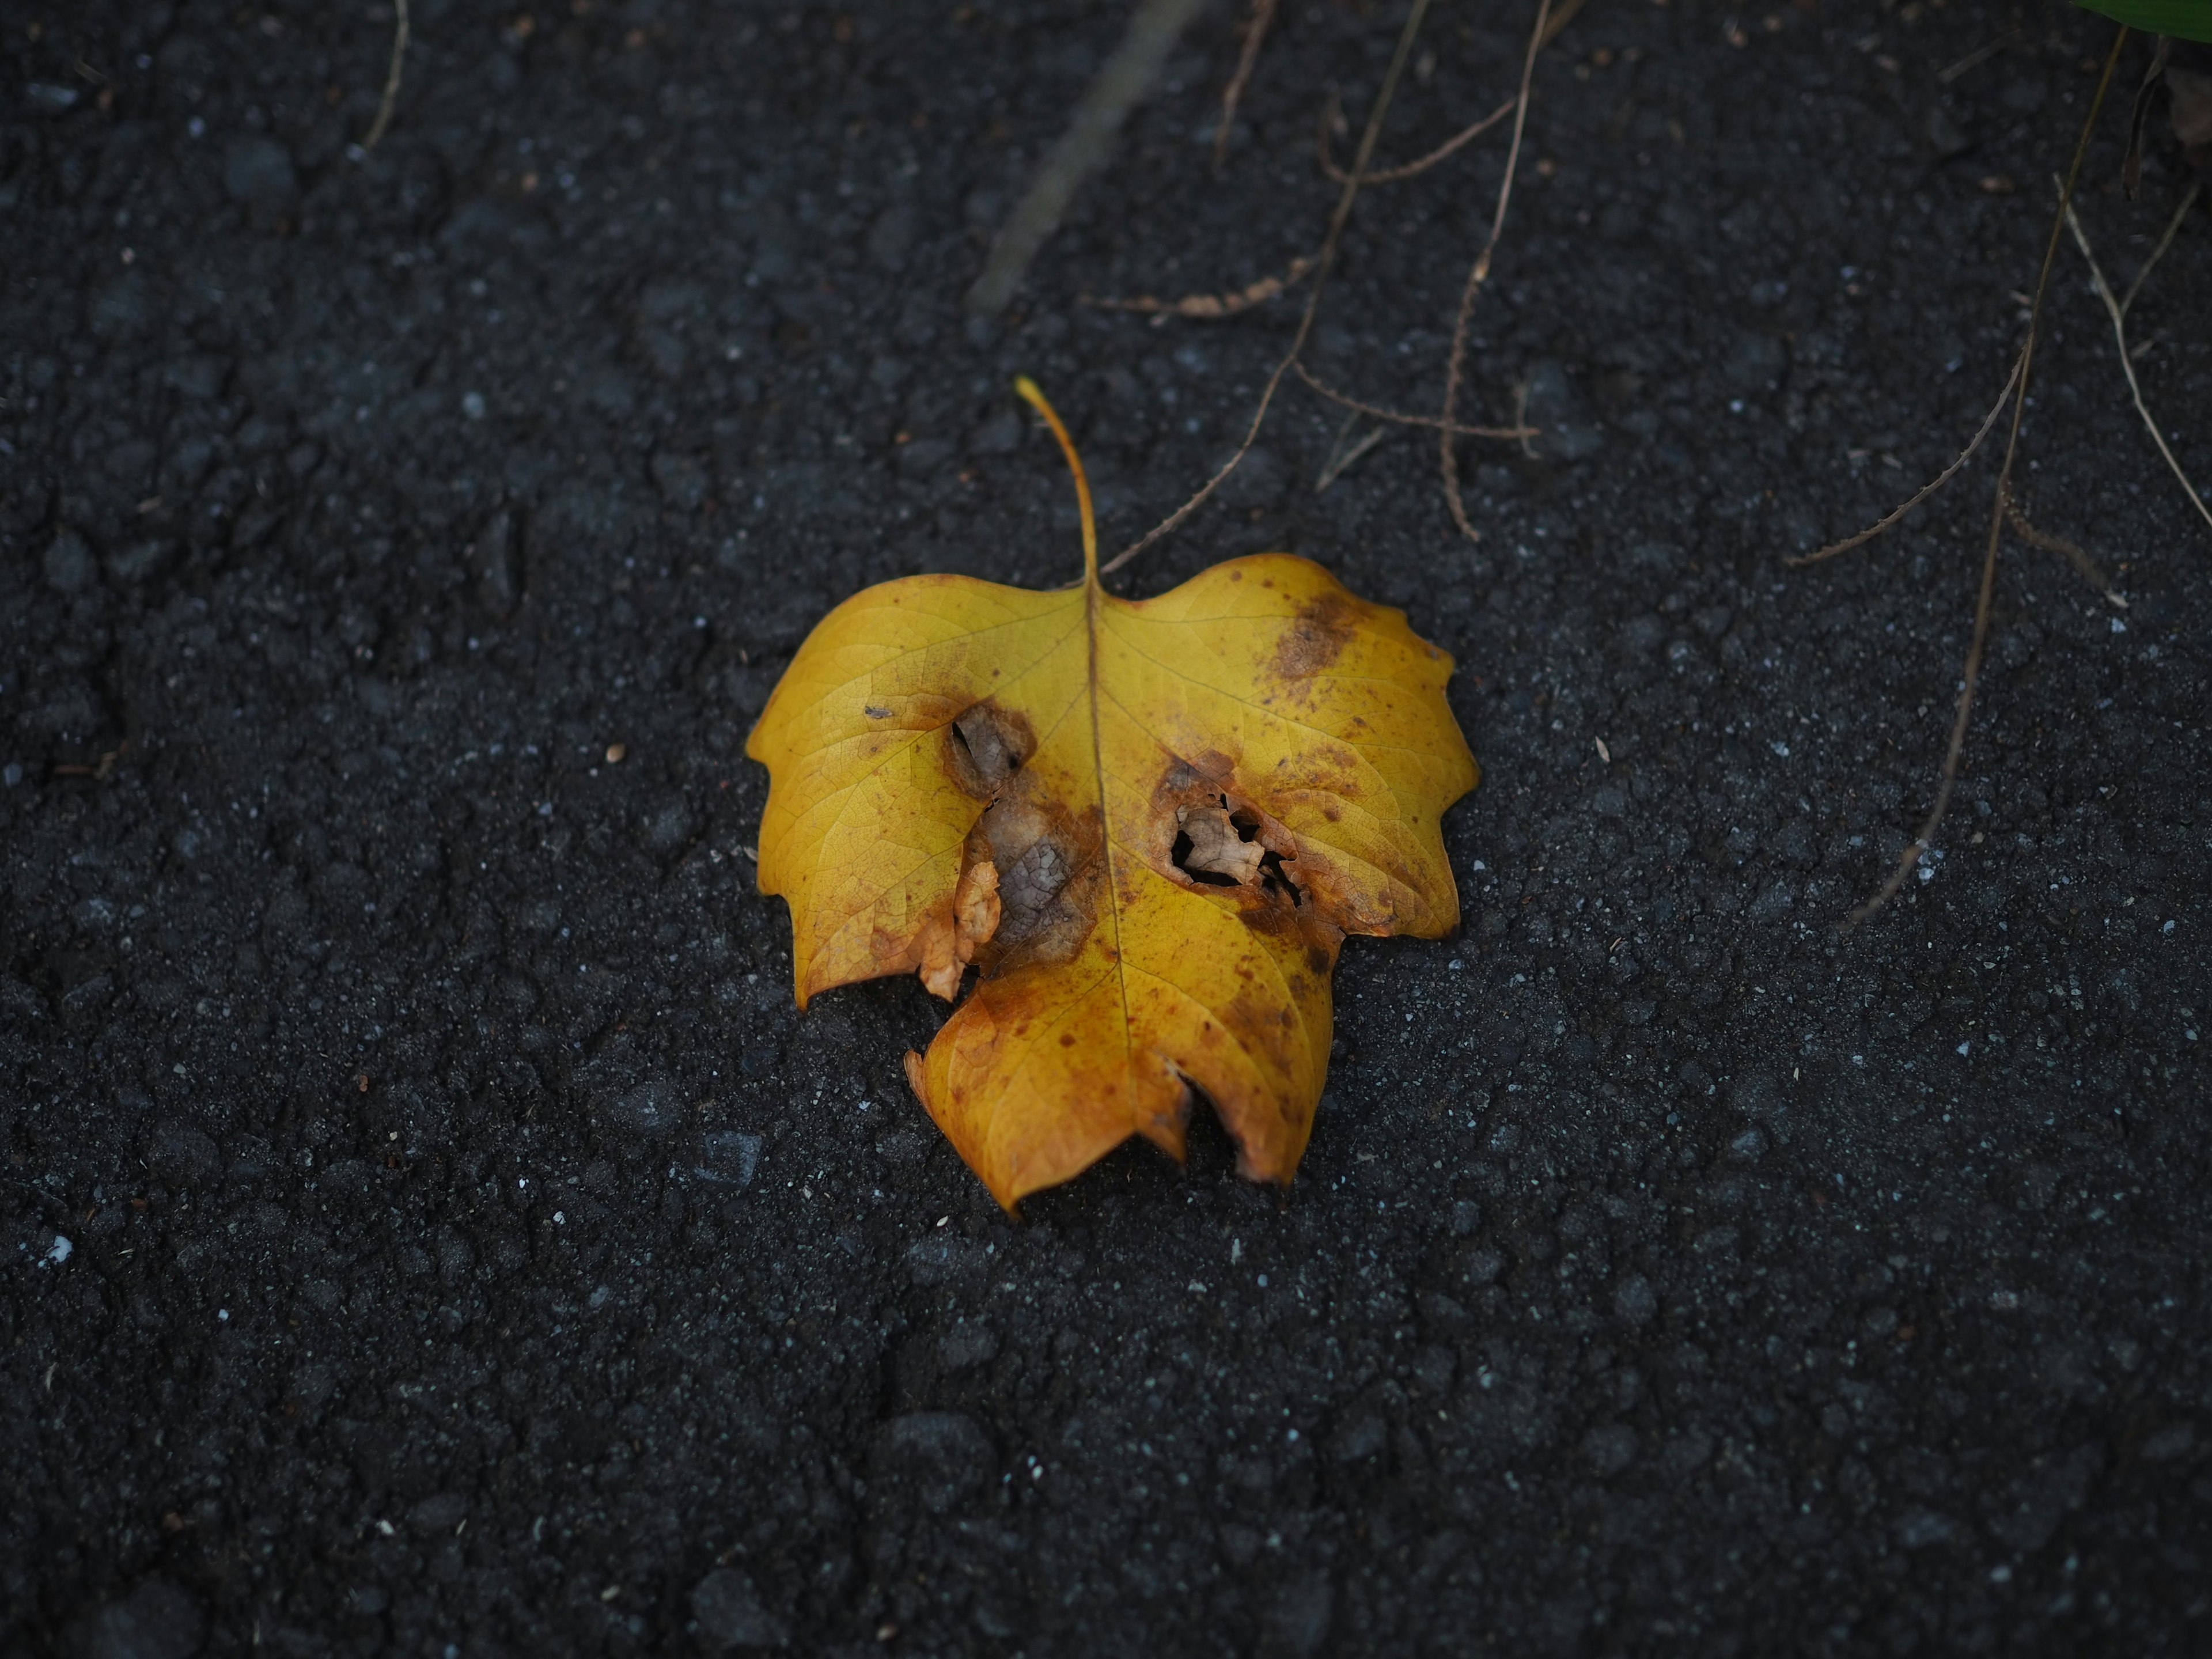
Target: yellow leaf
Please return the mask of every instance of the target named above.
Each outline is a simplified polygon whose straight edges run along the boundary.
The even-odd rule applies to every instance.
[[[950,574],[909,577],[860,592],[818,623],[780,681],[747,744],[772,776],[759,842],[759,885],[790,905],[798,1002],[840,984],[909,970],[951,1001],[973,964],[975,988],[907,1073],[927,1110],[1003,1206],[1071,1177],[1134,1133],[1180,1158],[1193,1085],[1214,1103],[1251,1177],[1288,1182],[1307,1141],[1331,1046],[1330,975],[1345,933],[1443,935],[1460,915],[1439,820],[1479,774],[1443,695],[1451,659],[1413,634],[1401,612],[1359,600],[1316,563],[1285,554],[1236,558],[1150,600],[1117,599],[1100,586],[1087,483],[1059,419],[1026,380],[1018,383],[1066,447],[1082,507],[1086,574],[1079,586],[1038,592]]]

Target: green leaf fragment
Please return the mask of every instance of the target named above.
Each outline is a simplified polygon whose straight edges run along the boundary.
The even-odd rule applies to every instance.
[[[2076,5],[2112,18],[2129,27],[2153,34],[2161,34],[2197,42],[2212,42],[2212,0],[2075,0]]]

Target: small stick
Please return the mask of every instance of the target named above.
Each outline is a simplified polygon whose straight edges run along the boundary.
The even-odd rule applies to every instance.
[[[1462,495],[1452,429],[1465,359],[1467,340],[1474,306],[1482,286],[1486,283],[1494,252],[1501,237],[1522,148],[1534,62],[1547,36],[1552,0],[1541,0],[1523,64],[1511,140],[1490,234],[1466,281],[1455,325],[1442,414],[1439,453],[1444,493],[1454,521],[1470,542],[1480,539],[1468,514]]]
[[[1948,467],[1912,496],[1874,525],[1855,535],[1807,555],[1784,558],[1784,565],[1801,568],[1822,562],[1860,546],[1887,532],[1920,504],[1937,492],[1960,471],[1990,434],[2012,393],[2028,357],[2025,343],[1997,399],[1972,441]]]
[[[396,23],[394,40],[388,70],[377,114],[360,148],[365,152],[373,151],[387,130],[393,117],[401,85],[404,61],[410,34],[408,0],[394,0]]]
[[[1232,316],[1279,296],[1313,271],[1317,262],[1314,258],[1302,256],[1292,260],[1283,276],[1265,276],[1238,290],[1219,295],[1195,295],[1169,301],[1147,295],[1123,300],[1081,295],[1079,302],[1097,308],[1202,319],[1218,319]]]
[[[1213,144],[1213,167],[1218,173],[1223,167],[1236,114],[1252,75],[1260,51],[1278,10],[1279,0],[1254,0],[1252,12],[1245,28],[1237,65],[1223,94],[1221,112]]]
[[[1431,151],[1409,163],[1370,174],[1365,182],[1370,185],[1394,183],[1411,179],[1442,162],[1514,111],[1519,100],[1510,98],[1489,114],[1473,124]],[[1325,118],[1321,128],[1319,141],[1321,165],[1331,180],[1342,182],[1346,176],[1335,161],[1329,143],[1329,122]]]
[[[1301,362],[1294,366],[1294,370],[1309,386],[1327,399],[1358,414],[1364,414],[1382,422],[1441,430],[1445,423],[1435,416],[1410,414],[1363,402],[1326,385]],[[1517,424],[1510,427],[1456,425],[1451,428],[1452,435],[1496,439],[1522,440],[1540,433],[1542,428]]]
[[[2098,118],[2130,29],[2124,24],[2118,28],[2101,74],[2061,192],[2061,214],[2054,217],[2030,308],[2028,331],[2015,381],[2007,447],[1999,476],[1979,584],[1972,635],[1963,666],[1960,690],[1936,801],[1917,836],[1903,851],[1895,867],[1878,891],[1847,918],[1846,928],[1869,920],[1889,902],[1933,843],[1955,788],[1993,607],[1995,579],[2013,471],[2043,302],[2061,240],[2064,221]]]
[[[1343,230],[1358,193],[1395,90],[1431,0],[1413,0],[1377,99],[1361,137],[1352,172],[1340,192],[1316,264],[1312,287],[1292,343],[1267,380],[1246,434],[1235,453],[1200,489],[1165,519],[1101,567],[1101,574],[1111,573],[1185,522],[1234,471],[1255,442],[1273,398],[1285,374],[1297,362],[1312,331],[1327,278]]]
[[[1971,52],[1939,72],[1936,77],[1941,84],[1947,86],[2001,51],[2022,33],[2021,28],[2015,28]]]
[[[2086,236],[2069,197],[2062,201],[2066,223],[2089,267],[2095,291],[2108,312],[2114,330],[2121,365],[2136,408],[2158,449],[2196,509],[2209,526],[2212,526],[2212,509],[2183,471],[2145,404],[2128,347],[2124,325],[2125,307],[2114,295]],[[2197,186],[2193,185],[2181,208],[2185,213],[2196,199]],[[2169,225],[2168,234],[2151,258],[2154,264],[2172,236],[2173,227]],[[2138,276],[2136,286],[2130,290],[2130,303],[2142,277]]]
[[[1119,43],[1079,100],[1066,129],[1039,162],[1020,201],[996,234],[984,270],[965,296],[969,313],[994,318],[1006,308],[1039,251],[1055,231],[1084,182],[1105,165],[1128,114],[1149,94],[1176,42],[1203,0],[1140,0]]]
[[[2006,514],[2014,531],[2033,547],[2064,556],[2109,601],[2120,610],[2128,609],[2126,599],[2117,592],[2087,551],[2067,538],[2044,532],[2033,524],[2009,490],[2006,496]]]

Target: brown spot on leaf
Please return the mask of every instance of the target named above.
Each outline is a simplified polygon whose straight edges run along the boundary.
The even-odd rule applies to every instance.
[[[1240,992],[1218,1010],[1220,1024],[1231,1039],[1249,1054],[1269,1056],[1279,1062],[1290,1060],[1298,1030],[1298,1012],[1288,1001],[1248,989]]]
[[[981,815],[968,841],[970,864],[991,863],[997,872],[998,923],[988,942],[978,943],[975,959],[982,971],[995,975],[1022,961],[1064,961],[1073,957],[1094,925],[1099,883],[1096,869],[1100,838],[1095,813],[1072,814],[1058,801],[1045,799],[1027,775],[1018,775],[997,801]]]
[[[1326,592],[1316,596],[1297,612],[1277,648],[1273,663],[1273,673],[1285,679],[1307,678],[1333,665],[1360,621],[1358,605],[1340,592]]]

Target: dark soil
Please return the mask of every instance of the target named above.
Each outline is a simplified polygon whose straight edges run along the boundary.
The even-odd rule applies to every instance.
[[[1292,301],[1214,326],[1098,313],[1079,295],[1235,289],[1311,249],[1333,198],[1311,142],[1329,88],[1363,119],[1401,15],[1300,1],[1285,9],[1219,179],[1206,149],[1239,19],[1216,7],[996,329],[961,313],[988,236],[1127,16],[1120,4],[516,5],[421,0],[395,125],[364,161],[392,22],[381,8],[6,0],[0,122],[0,996],[1,1647],[10,1653],[529,1655],[761,1647],[844,1655],[2190,1651],[2205,1642],[2212,1497],[2204,1021],[2212,1015],[2206,707],[2212,546],[2130,411],[2105,319],[2066,249],[2021,475],[2030,510],[2116,571],[2124,617],[2049,554],[2008,553],[1985,690],[1941,860],[1873,926],[1838,936],[1929,800],[1971,613],[1991,471],[1984,460],[1896,538],[1809,573],[1782,558],[1871,519],[1950,459],[1998,390],[2109,26],[2061,5],[1594,3],[1540,67],[1526,172],[1471,362],[1474,413],[1544,424],[1539,452],[1468,450],[1476,546],[1452,531],[1427,437],[1397,432],[1317,497],[1338,415],[1297,390],[1224,500],[1129,571],[1139,591],[1263,546],[1309,552],[1457,654],[1454,701],[1487,777],[1449,822],[1468,921],[1451,941],[1354,942],[1339,975],[1340,1039],[1312,1149],[1287,1193],[1243,1184],[1210,1124],[1184,1170],[1135,1148],[1006,1219],[942,1142],[901,1079],[942,1012],[910,979],[791,1006],[785,908],[754,894],[747,857],[766,785],[741,743],[781,665],[823,611],[866,582],[933,569],[1056,584],[1079,565],[1061,464],[1007,383],[1030,372],[1067,413],[1100,476],[1109,546],[1144,530],[1227,451],[1292,322]],[[1361,203],[1316,339],[1322,372],[1380,402],[1434,408],[1452,311],[1502,163],[1492,143]],[[2212,238],[2199,211],[2136,306],[2146,391],[2200,477],[2212,472]],[[1526,8],[1439,5],[1388,125],[1382,160],[1413,155],[1510,90]],[[2115,187],[2133,54],[2086,174],[2085,216],[2118,280],[2131,277],[2182,188],[2164,145],[2133,205]]]

